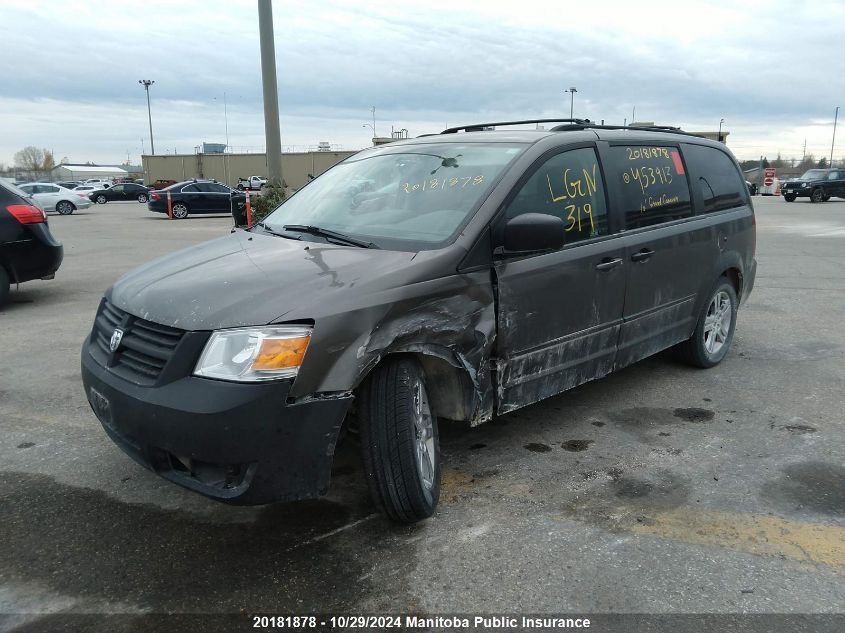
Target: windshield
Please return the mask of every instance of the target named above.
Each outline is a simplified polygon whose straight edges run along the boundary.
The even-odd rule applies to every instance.
[[[439,143],[377,148],[357,155],[326,172],[284,203],[264,221],[268,229],[276,231],[287,225],[307,225],[369,239],[377,243],[382,238],[435,244],[447,241],[461,228],[484,198],[495,180],[523,149],[522,145],[491,143]]]
[[[819,169],[811,169],[804,173],[800,178],[800,180],[810,180],[825,179],[827,174],[827,170]]]

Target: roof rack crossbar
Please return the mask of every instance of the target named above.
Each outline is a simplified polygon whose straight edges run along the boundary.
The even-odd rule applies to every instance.
[[[441,134],[447,134],[456,133],[460,131],[480,131],[485,128],[528,124],[551,123],[570,123],[589,126],[591,123],[589,119],[557,118],[551,119],[535,119],[512,121],[482,123],[478,123],[467,125],[448,128],[442,131]]]

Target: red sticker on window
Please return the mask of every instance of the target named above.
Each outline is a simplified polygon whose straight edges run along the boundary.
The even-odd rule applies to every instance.
[[[678,151],[671,151],[671,156],[677,175],[684,175],[684,170],[682,161],[680,155]]]

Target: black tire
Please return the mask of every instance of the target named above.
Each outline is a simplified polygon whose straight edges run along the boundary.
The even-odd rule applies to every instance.
[[[810,198],[811,202],[815,203],[824,202],[824,191],[820,188],[816,188],[811,194]]]
[[[104,204],[108,201],[107,200],[106,196],[103,194],[101,194],[96,197],[95,202],[98,204]]]
[[[796,194],[786,194],[785,193],[784,198],[786,202],[793,202],[796,200],[797,196]]]
[[[830,200],[831,196],[826,194],[826,195],[823,196],[823,201],[826,202]]]
[[[710,368],[721,362],[729,350],[735,330],[738,302],[735,289],[731,281],[725,277],[721,277],[702,308],[696,328],[691,338],[675,347],[678,355],[683,361],[693,366],[701,368]],[[729,329],[717,350],[712,348],[718,343],[719,336],[711,330],[708,338],[708,325],[716,297],[725,297],[729,300],[731,313],[729,323]],[[711,336],[717,339],[711,343]]]
[[[418,362],[411,357],[399,356],[386,360],[373,371],[360,390],[359,423],[365,473],[373,500],[382,512],[395,522],[414,523],[433,515],[439,499],[441,471],[437,420],[430,410],[424,374]],[[431,425],[426,435],[419,434],[420,429],[427,426],[419,412],[424,408],[428,409]],[[420,452],[423,443],[427,447],[422,456]]]
[[[10,292],[10,280],[9,276],[4,267],[0,264],[0,308],[4,305],[8,299]]]
[[[237,186],[237,189],[241,191],[245,190],[244,189],[243,185],[239,183]]]
[[[187,206],[184,202],[178,202],[172,204],[172,212],[173,218],[178,219],[184,219],[188,217],[189,210]]]
[[[61,215],[70,215],[76,210],[76,206],[71,202],[66,200],[62,200],[56,204],[56,211]]]
[[[138,193],[137,200],[138,202],[143,204],[147,202],[148,198],[147,194],[143,193],[139,194]]]

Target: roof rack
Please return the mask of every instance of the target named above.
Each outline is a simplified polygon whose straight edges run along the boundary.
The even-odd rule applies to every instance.
[[[553,132],[582,130],[589,129],[612,130],[627,130],[657,132],[673,133],[696,137],[701,137],[701,135],[687,132],[676,126],[654,125],[606,125],[598,124],[586,119],[562,118],[564,119],[534,119],[514,121],[483,123],[454,127],[443,130],[440,134],[452,134],[462,130],[466,132],[489,130],[496,127],[528,124],[551,123],[561,123],[547,130]]]
[[[440,134],[447,134],[456,133],[462,130],[467,132],[476,131],[484,131],[485,129],[498,127],[528,124],[551,123],[570,123],[583,126],[588,126],[592,125],[589,119],[559,118],[551,119],[535,119],[485,123],[479,123],[463,126],[453,127],[443,130]]]

